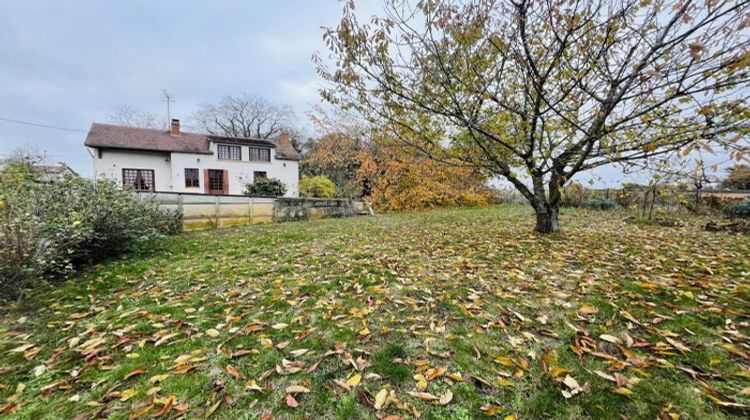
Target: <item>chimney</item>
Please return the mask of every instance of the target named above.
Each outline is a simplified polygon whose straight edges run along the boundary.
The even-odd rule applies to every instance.
[[[289,135],[287,132],[283,131],[280,133],[279,140],[280,145],[290,145],[290,140]]]
[[[180,123],[179,119],[171,119],[170,130],[170,135],[174,137],[179,137],[180,135]]]

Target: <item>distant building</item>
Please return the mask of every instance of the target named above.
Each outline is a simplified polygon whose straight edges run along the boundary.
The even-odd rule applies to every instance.
[[[35,168],[41,171],[42,175],[40,176],[39,180],[43,182],[47,182],[61,180],[66,176],[80,176],[76,172],[65,163],[63,162],[58,162],[57,164],[47,165],[36,165]]]
[[[280,179],[287,187],[286,197],[298,197],[298,188],[300,155],[291,144],[288,134],[282,133],[278,139],[258,139],[226,137],[184,132],[180,130],[179,120],[173,119],[169,130],[128,127],[106,124],[92,123],[84,144],[93,150],[93,172],[95,178],[108,177],[140,191],[176,192],[224,195],[238,195],[243,193],[245,183],[250,183],[261,177]]]

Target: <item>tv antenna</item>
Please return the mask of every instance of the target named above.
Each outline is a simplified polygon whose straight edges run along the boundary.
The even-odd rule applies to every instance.
[[[162,101],[167,103],[167,116],[168,116],[167,120],[168,126],[170,122],[171,124],[171,117],[170,106],[172,102],[176,102],[173,96],[168,93],[165,89],[162,89],[162,94],[163,96]]]

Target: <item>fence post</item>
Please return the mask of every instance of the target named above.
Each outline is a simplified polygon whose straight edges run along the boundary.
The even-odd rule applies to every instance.
[[[248,210],[249,214],[248,215],[249,224],[253,224],[253,199],[250,197],[248,197]]]
[[[180,217],[183,217],[184,213],[184,207],[183,196],[184,195],[180,194],[178,196],[178,210],[180,214]]]
[[[219,227],[220,219],[220,200],[219,202],[220,197],[219,196],[215,196],[215,213],[216,223],[216,227]]]

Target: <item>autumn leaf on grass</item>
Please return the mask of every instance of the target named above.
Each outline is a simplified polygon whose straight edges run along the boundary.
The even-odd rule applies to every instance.
[[[499,383],[497,384],[503,387],[509,387],[513,386],[513,382],[510,381],[504,378],[499,378],[497,382]]]
[[[33,369],[34,375],[36,377],[38,377],[45,373],[47,369],[46,365],[42,364],[37,366]]]
[[[137,394],[137,393],[138,392],[133,389],[128,389],[126,390],[121,392],[120,394],[119,401],[124,402],[128,400]]]
[[[35,346],[35,344],[25,344],[10,350],[9,349],[8,353],[18,353],[25,352],[31,348]]]
[[[614,344],[620,344],[621,342],[622,341],[618,338],[614,336],[607,334],[603,334],[598,337],[604,341]]]
[[[244,377],[240,371],[239,371],[231,365],[226,365],[226,370],[228,374],[236,379],[240,379]]]
[[[291,351],[290,352],[290,356],[294,357],[298,357],[303,355],[309,351],[308,349],[299,349]]]
[[[464,378],[462,377],[460,373],[451,373],[447,375],[447,377],[454,381],[459,382],[464,382]]]
[[[175,396],[170,396],[168,397],[154,400],[154,404],[161,404],[162,408],[156,412],[151,415],[151,417],[160,417],[164,416],[169,413],[172,408],[176,403],[177,401]]]
[[[452,400],[453,398],[453,394],[451,390],[447,389],[445,393],[440,397],[439,402],[440,405],[445,405],[449,404]]]
[[[417,390],[419,391],[423,391],[427,388],[428,384],[428,383],[424,375],[420,374],[417,374],[412,377],[417,381]]]
[[[247,391],[257,391],[262,392],[262,388],[258,386],[255,380],[254,379],[250,379],[246,382],[245,389]]]
[[[168,378],[171,375],[167,374],[158,374],[160,375],[156,375],[152,376],[149,380],[149,383],[154,384],[160,383],[161,382]]]
[[[574,396],[583,392],[584,388],[580,386],[578,382],[570,375],[566,375],[562,382],[568,389],[562,389],[561,391],[563,395],[566,399],[572,398]]]
[[[684,352],[688,352],[691,350],[687,346],[682,343],[678,341],[665,336],[665,340],[673,347],[680,351]]]
[[[443,367],[439,367],[437,368],[433,368],[428,370],[425,374],[426,380],[431,381],[436,378],[440,376],[441,376],[447,372],[447,368]]]
[[[220,334],[221,333],[217,330],[212,328],[212,329],[207,330],[206,333],[209,337],[215,338],[219,336]]]
[[[432,394],[427,392],[423,392],[409,391],[407,394],[415,398],[417,398],[426,401],[436,401],[440,400],[440,398]]]
[[[350,387],[356,387],[361,381],[362,375],[359,373],[353,375],[347,380],[346,384]]]
[[[286,399],[286,403],[290,408],[294,408],[298,407],[299,404],[292,394],[287,394]]]
[[[123,380],[127,380],[131,378],[139,375],[145,372],[146,372],[147,368],[143,367],[139,367],[139,368],[134,369],[128,373],[124,376]]]
[[[377,393],[377,394],[375,398],[374,409],[379,410],[385,407],[386,405],[387,400],[388,396],[388,391],[384,388]]]
[[[612,392],[616,394],[628,397],[632,395],[633,391],[625,387],[615,387]]]
[[[743,351],[738,348],[733,344],[729,343],[723,343],[719,345],[719,346],[728,352],[734,355],[744,359],[746,360],[750,360],[750,354],[747,353]]]
[[[284,391],[288,394],[305,393],[309,393],[310,391],[311,390],[303,386],[297,385],[289,385]]]
[[[485,416],[489,417],[493,417],[500,413],[502,411],[502,407],[498,405],[488,403],[479,408],[483,411],[483,412]]]
[[[282,359],[282,364],[276,366],[276,372],[282,375],[287,375],[296,373],[302,370],[302,368],[306,363],[302,361],[290,361],[286,359]]]
[[[589,304],[586,304],[582,305],[579,311],[583,314],[595,314],[599,312],[598,308]]]
[[[217,410],[223,401],[223,399],[218,399],[209,409],[206,414],[206,417],[211,417]]]

